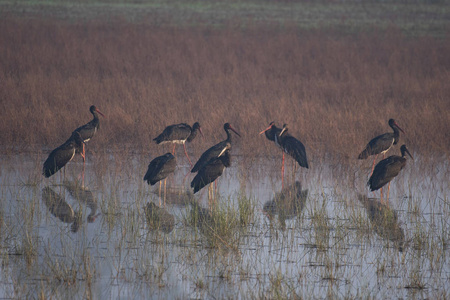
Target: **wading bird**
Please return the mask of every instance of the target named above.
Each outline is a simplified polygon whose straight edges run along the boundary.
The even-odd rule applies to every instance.
[[[163,155],[158,157],[157,157],[150,162],[148,166],[148,169],[143,179],[145,182],[146,180],[148,184],[153,185],[160,181],[160,185],[159,190],[161,194],[161,180],[165,179],[164,184],[164,189],[166,186],[166,179],[169,175],[175,171],[176,165],[176,159],[171,153],[167,153]]]
[[[385,159],[380,161],[375,167],[373,173],[368,181],[368,185],[371,191],[377,190],[381,188],[389,182],[388,188],[387,199],[388,202],[389,197],[390,181],[398,175],[401,170],[405,167],[406,163],[406,159],[405,155],[406,153],[412,158],[412,156],[404,144],[400,147],[401,156],[392,155]],[[382,200],[382,193],[381,198]]]
[[[63,144],[52,151],[44,163],[43,168],[43,175],[48,178],[54,174],[59,170],[65,166],[74,157],[76,152],[83,154],[81,150],[84,144],[83,140],[78,132],[73,132],[71,137]]]
[[[83,185],[84,185],[85,159],[86,156],[85,151],[85,143],[87,143],[95,134],[99,128],[99,123],[100,123],[98,115],[99,114],[103,117],[104,117],[103,113],[102,113],[93,105],[91,105],[89,109],[92,115],[93,115],[93,119],[89,122],[82,126],[81,126],[74,130],[74,132],[78,132],[80,135],[84,143],[83,142],[82,152],[78,150],[76,151],[82,153],[83,162],[83,166],[82,179]]]
[[[97,106],[92,105],[89,110],[93,116],[93,119],[85,125],[81,126],[74,130],[74,132],[78,132],[85,143],[87,143],[95,134],[99,128],[99,123],[100,123],[98,115],[99,114],[104,117],[103,113],[100,112],[96,107]],[[83,150],[82,148],[83,158],[84,163],[85,161],[85,146],[83,143]]]
[[[266,138],[271,141],[275,142],[276,145],[281,148],[281,147],[277,142],[276,137],[277,135],[278,137],[282,130],[281,128],[276,127],[275,123],[272,121],[267,128],[259,133],[260,134],[266,133],[265,134]]]
[[[297,139],[289,134],[287,124],[284,124],[282,130],[278,136],[275,136],[276,140],[278,137],[278,142],[281,146],[284,152],[288,154],[296,160],[300,166],[305,168],[309,168],[306,155],[306,151],[304,145]]]
[[[372,175],[377,157],[380,153],[383,154],[383,160],[386,153],[392,146],[397,144],[399,140],[399,131],[405,133],[399,126],[393,118],[388,121],[389,126],[393,129],[393,133],[386,133],[378,136],[374,138],[368,143],[363,151],[359,154],[358,159],[365,159],[372,155],[376,155],[373,162],[371,174]]]
[[[192,181],[190,185],[194,190],[194,194],[204,187],[210,183],[215,181],[219,177],[221,176],[225,168],[231,166],[231,156],[230,154],[231,144],[228,142],[218,156],[210,159],[207,163],[203,165],[196,175]]]
[[[288,133],[288,128],[286,123],[281,130],[275,126],[274,122],[270,122],[269,127],[264,130],[259,134],[265,133],[267,138],[274,141],[283,151],[282,164],[282,189],[284,186],[284,167],[285,153],[289,155],[295,159],[301,167],[309,168],[306,155],[306,151],[304,145],[297,139]]]
[[[183,144],[185,154],[188,159],[192,168],[192,163],[187,153],[185,143],[187,142],[189,143],[196,137],[198,130],[203,137],[203,134],[199,122],[195,122],[192,127],[185,123],[176,124],[172,125],[166,127],[160,135],[153,139],[157,144],[164,143],[173,143],[173,149],[172,154],[175,154],[175,148],[176,144]]]
[[[228,131],[230,130],[237,134],[240,138],[240,134],[228,123],[224,123],[224,129],[227,135],[227,139],[211,147],[202,154],[200,158],[194,166],[191,171],[193,173],[197,172],[212,159],[218,157],[224,150],[227,147],[228,143],[231,150],[231,133]]]

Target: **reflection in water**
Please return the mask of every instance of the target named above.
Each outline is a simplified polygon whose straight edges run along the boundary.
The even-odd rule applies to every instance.
[[[153,230],[157,229],[165,233],[170,233],[174,229],[175,221],[174,216],[169,213],[163,208],[159,207],[153,202],[149,202],[144,208],[144,210],[148,226],[149,226],[149,230]]]
[[[72,232],[76,232],[79,230],[82,220],[82,210],[74,210],[71,205],[66,202],[64,197],[57,193],[51,188],[48,186],[43,188],[42,193],[42,200],[49,210],[51,214],[60,219],[62,222],[72,224],[71,229]],[[90,211],[89,215],[87,217],[87,222],[93,223],[100,214],[96,214],[97,209],[98,207],[97,202],[91,191],[75,182],[64,181],[63,185],[72,197],[79,202],[89,207]]]
[[[197,201],[193,200],[190,202],[191,206],[191,219],[192,223],[200,229],[202,229],[214,227],[214,220],[209,209],[204,208],[200,206],[200,205]]]
[[[88,223],[93,223],[100,214],[99,212],[96,216],[97,207],[98,209],[97,201],[94,197],[92,192],[85,187],[82,186],[76,182],[64,181],[63,185],[72,197],[81,203],[85,204],[91,210],[87,218]]]
[[[185,187],[171,187],[166,189],[162,195],[162,197],[166,199],[166,203],[172,205],[180,207],[183,207],[189,204],[189,203],[193,197],[193,195],[191,191],[190,190],[186,190]],[[153,193],[158,194],[157,190],[152,192]]]
[[[49,210],[51,214],[58,218],[65,223],[72,223],[71,230],[73,232],[77,232],[80,226],[81,218],[81,211],[74,211],[70,205],[57,193],[48,186],[43,188],[42,193],[42,200]]]
[[[404,231],[400,226],[397,214],[393,209],[391,209],[386,205],[378,201],[374,198],[369,198],[364,195],[358,195],[359,201],[364,205],[365,209],[375,231],[381,238],[393,241],[398,250],[402,252],[404,247],[405,239]]]
[[[279,193],[276,194],[273,200],[266,202],[263,207],[263,211],[271,221],[277,213],[278,215],[278,219],[283,230],[286,228],[285,221],[299,215],[305,206],[306,201],[308,194],[308,190],[302,190],[301,183],[297,181],[292,185],[285,188]]]

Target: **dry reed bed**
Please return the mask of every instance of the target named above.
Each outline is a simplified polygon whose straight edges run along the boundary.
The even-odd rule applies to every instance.
[[[241,154],[265,154],[278,151],[257,133],[273,121],[289,124],[291,133],[303,141],[312,160],[326,154],[354,158],[372,137],[390,130],[386,120],[394,117],[407,133],[402,139],[412,150],[425,154],[450,154],[450,55],[450,40],[425,37],[408,39],[394,28],[351,36],[322,31],[306,32],[293,29],[277,30],[254,28],[246,30],[170,29],[128,23],[123,21],[72,23],[48,20],[25,20],[6,18],[0,21],[0,107],[3,115],[0,121],[0,144],[3,148],[35,151],[55,147],[64,141],[76,127],[90,120],[89,106],[94,103],[107,117],[102,122],[100,132],[88,146],[91,151],[130,149],[158,154],[163,151],[150,141],[168,124],[200,121],[206,138],[195,140],[190,148],[198,155],[208,146],[224,138],[223,123],[229,122],[242,133],[242,139],[234,139]]]

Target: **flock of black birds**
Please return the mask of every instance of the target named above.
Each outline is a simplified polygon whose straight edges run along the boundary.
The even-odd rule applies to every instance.
[[[225,168],[231,166],[231,149],[232,137],[230,131],[232,131],[239,136],[241,135],[228,123],[224,123],[224,127],[227,137],[225,140],[214,145],[204,152],[193,167],[187,153],[185,145],[186,142],[191,142],[197,134],[197,130],[203,135],[200,125],[197,121],[192,127],[184,123],[171,125],[165,128],[161,134],[157,136],[154,140],[157,144],[170,143],[174,143],[173,153],[167,153],[152,160],[144,177],[145,181],[152,185],[162,180],[175,171],[176,165],[176,158],[174,157],[175,147],[176,144],[183,144],[186,156],[187,156],[192,167],[191,172],[196,174],[190,185],[193,189],[195,194],[204,187],[214,181],[221,176]]]
[[[152,160],[143,179],[153,186],[168,176],[176,170],[175,144],[183,144],[185,154],[192,168],[191,173],[197,173],[190,185],[195,194],[204,187],[213,182],[222,175],[224,169],[231,166],[231,159],[232,137],[230,131],[232,131],[240,137],[239,133],[228,123],[223,124],[227,138],[211,147],[203,153],[193,167],[186,150],[185,142],[191,142],[199,131],[203,135],[200,125],[197,121],[191,126],[184,123],[171,125],[165,128],[163,132],[154,139],[157,144],[170,143],[174,145],[172,153],[167,153]],[[406,164],[406,154],[413,158],[405,145],[400,146],[401,156],[394,155],[384,158],[387,151],[399,142],[399,131],[404,132],[393,119],[389,119],[389,126],[393,129],[393,133],[386,133],[372,139],[359,155],[357,159],[364,159],[376,154],[372,167],[372,172],[367,184],[371,191],[378,190],[388,183],[397,176]],[[83,179],[84,179],[85,145],[94,135],[99,127],[99,119],[98,114],[104,116],[93,104],[90,108],[93,118],[90,122],[74,130],[69,139],[50,153],[43,166],[43,175],[48,178],[65,166],[76,154],[80,153],[83,159]],[[288,133],[288,128],[285,123],[282,128],[277,127],[272,121],[267,128],[259,133],[265,134],[266,138],[273,142],[283,151],[282,174],[282,186],[284,181],[284,157],[285,153],[291,156],[301,167],[309,168],[305,147],[300,141]],[[383,159],[375,166],[376,159],[379,154],[383,154]]]

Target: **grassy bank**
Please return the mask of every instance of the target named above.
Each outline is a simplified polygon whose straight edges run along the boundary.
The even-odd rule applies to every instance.
[[[391,130],[386,122],[393,117],[408,134],[401,138],[412,150],[427,154],[449,154],[450,83],[450,40],[427,37],[408,38],[397,28],[342,36],[331,30],[300,30],[295,27],[282,30],[256,26],[245,30],[192,28],[169,28],[117,20],[106,22],[91,21],[71,23],[52,19],[42,20],[9,17],[0,20],[0,82],[0,101],[2,116],[0,123],[0,142],[2,147],[18,149],[22,151],[56,147],[66,139],[75,128],[91,119],[88,108],[93,103],[107,116],[102,122],[100,131],[88,147],[93,151],[118,150],[128,146],[136,151],[153,151],[156,147],[151,140],[169,124],[199,121],[205,133],[206,139],[196,139],[190,148],[200,153],[206,147],[224,138],[223,123],[230,122],[244,137],[235,141],[242,154],[276,151],[258,132],[266,127],[270,121],[289,124],[290,132],[304,143],[310,156],[321,156],[325,153],[354,158],[372,137]]]

